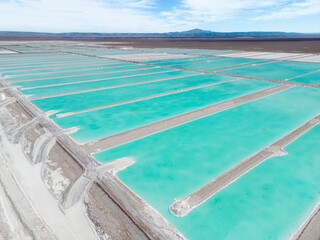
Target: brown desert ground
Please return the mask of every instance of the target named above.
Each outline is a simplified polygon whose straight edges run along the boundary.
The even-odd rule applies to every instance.
[[[121,44],[111,44],[114,46],[119,46],[123,45],[142,48],[176,48],[199,49],[227,50],[257,51],[285,52],[302,53],[320,53],[320,39],[307,39],[309,40],[301,39],[286,39],[268,40],[264,39],[240,40],[223,40],[201,39],[118,39],[116,41],[125,43]]]
[[[176,48],[199,49],[226,50],[259,51],[302,53],[320,53],[320,38],[307,38],[279,39],[281,38],[273,39],[260,38],[222,39],[200,38],[82,38],[48,37],[0,37],[0,41],[32,41],[51,40],[58,41],[56,40],[71,41],[88,41],[106,43],[105,46],[110,47],[127,47],[150,48]]]

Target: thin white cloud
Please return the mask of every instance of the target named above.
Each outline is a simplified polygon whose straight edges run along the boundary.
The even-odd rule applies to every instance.
[[[154,6],[154,0],[119,0],[121,1],[86,0],[20,0],[22,1],[12,0],[7,2],[0,2],[0,30],[39,31],[51,31],[55,32],[68,31],[73,31],[90,32],[94,31],[105,32],[132,32],[141,31],[145,32],[156,31],[166,31],[171,26],[147,11]]]
[[[164,15],[168,16],[172,19],[182,19],[195,21],[199,24],[203,22],[214,22],[223,20],[234,17],[240,14],[244,11],[250,12],[256,9],[268,7],[273,6],[280,1],[274,0],[257,1],[255,0],[229,0],[225,1],[219,0],[183,0],[181,6],[176,8],[172,11],[163,13]]]
[[[256,20],[269,20],[284,19],[288,19],[303,16],[311,15],[320,13],[320,1],[318,0],[304,0],[306,1],[293,2],[290,4],[288,4],[281,8],[277,10],[272,11],[266,14],[266,13],[262,15],[255,18],[253,19]]]
[[[195,27],[208,26],[212,23],[222,23],[227,25],[231,25],[239,20],[257,22],[261,23],[271,21],[275,19],[284,19],[320,13],[320,0],[265,0],[261,1],[253,0],[174,0],[178,4],[172,10],[160,13],[157,13],[157,5],[161,4],[161,0],[0,0],[0,30],[23,31],[71,32],[79,31],[84,32],[161,32],[187,30]]]
[[[320,13],[320,0],[263,0],[265,1],[250,0],[182,0],[182,5],[169,12],[161,13],[172,21],[187,22],[192,22],[197,25],[200,25],[204,23],[212,23],[236,18],[252,20],[256,21],[265,20],[284,19],[315,14]]]

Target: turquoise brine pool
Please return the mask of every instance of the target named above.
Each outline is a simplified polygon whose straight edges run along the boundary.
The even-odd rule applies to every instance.
[[[196,57],[188,58],[176,59],[160,60],[150,61],[146,61],[146,63],[149,63],[164,66],[172,66],[178,64],[189,64],[193,62],[202,62],[209,61],[209,62],[221,60],[224,58],[216,57],[206,56],[208,57]]]
[[[209,58],[199,59],[195,59],[192,61],[183,62],[179,60],[170,62],[163,61],[165,62],[161,63],[160,61],[151,63],[155,63],[159,65],[175,67],[187,69],[198,70],[210,71],[229,68],[242,66],[243,65],[255,64],[260,63],[268,62],[267,60],[251,59],[238,58],[216,57],[211,57]]]
[[[234,240],[232,239],[245,240],[290,239],[292,236],[308,217],[320,200],[320,189],[319,185],[320,171],[320,154],[319,150],[320,142],[320,125],[318,125],[283,149],[289,154],[281,157],[274,157],[267,160],[241,177],[226,188],[217,193],[207,201],[193,210],[185,217],[181,218],[177,218],[167,214],[167,219],[183,233],[187,239],[201,239]]]
[[[81,70],[94,69],[110,68],[118,65],[119,67],[119,62],[110,62],[102,63],[104,62],[100,63],[89,63],[74,65],[74,64],[69,67],[68,66],[58,67],[52,66],[54,67],[47,67],[35,69],[31,69],[15,70],[8,69],[8,71],[2,70],[0,68],[0,72],[4,75],[2,76],[11,76],[11,75],[15,76],[19,76],[23,75],[26,79],[29,76],[44,74],[48,73],[61,72],[68,72]]]
[[[96,62],[100,62],[105,60],[98,60],[86,58],[71,58],[67,59],[63,57],[59,57],[61,58],[53,59],[48,60],[50,61],[42,60],[27,60],[24,62],[14,61],[10,63],[6,62],[6,64],[2,64],[0,65],[0,69],[22,70],[27,68],[32,69],[34,68],[56,66],[60,65],[61,66],[64,64],[68,65],[77,63]],[[106,60],[106,62],[110,62],[110,60]]]
[[[152,72],[149,68],[148,71],[142,72],[139,74],[144,74],[146,75],[130,76],[132,75],[120,77],[107,79],[106,80],[94,81],[88,82],[62,85],[28,89],[24,90],[23,89],[19,89],[23,94],[30,95],[34,97],[48,96],[49,95],[67,93],[78,91],[94,89],[106,87],[116,86],[125,84],[129,84],[157,80],[171,78],[193,74],[192,72],[162,68],[152,68]]]
[[[120,63],[119,65],[110,67],[111,68],[103,69],[98,69],[100,68],[94,69],[82,70],[75,72],[58,72],[50,73],[38,74],[31,76],[22,76],[24,75],[18,76],[7,76],[6,80],[10,82],[11,81],[16,81],[33,80],[39,80],[40,81],[46,78],[55,78],[68,76],[86,74],[90,75],[91,74],[95,74],[114,71],[118,71],[131,69],[148,68],[152,67],[153,66],[146,65],[132,64],[128,64]]]
[[[201,74],[197,74],[197,75],[179,78],[156,82],[147,83],[143,84],[103,90],[74,94],[56,97],[53,97],[30,101],[43,111],[56,110],[62,113],[84,110],[90,108],[96,107],[142,98],[165,93],[203,85],[231,79],[231,77],[220,76]]]
[[[291,80],[288,81],[292,82],[297,82],[306,84],[319,85],[320,85],[320,70],[317,72],[306,75],[291,79]]]
[[[200,55],[211,55],[229,53],[235,53],[240,51],[224,50],[214,50],[196,49],[190,49],[172,48],[162,48],[160,49],[154,49],[155,52],[159,52],[176,53],[183,54]]]
[[[78,82],[94,80],[100,80],[104,79],[121,77],[134,75],[139,74],[151,73],[158,72],[160,68],[156,67],[150,67],[152,68],[143,69],[145,68],[139,69],[131,69],[124,71],[116,71],[112,72],[95,74],[93,75],[75,76],[69,77],[71,76],[51,79],[47,79],[30,81],[12,82],[11,84],[15,86],[19,86],[24,88],[33,87],[37,87],[49,85],[61,84]]]
[[[238,203],[237,199],[230,203],[226,202],[226,207],[220,209],[222,216],[216,217],[215,212],[203,221],[199,222],[189,217],[180,219],[172,216],[168,209],[175,199],[180,199],[185,197],[206,184],[236,164],[287,134],[318,114],[320,110],[320,97],[318,89],[295,87],[213,115],[158,133],[94,155],[95,159],[101,162],[106,162],[123,157],[129,157],[134,159],[135,163],[117,174],[120,180],[164,216],[188,238],[197,239],[201,236],[205,239],[211,239],[214,235],[213,229],[218,229],[222,235],[217,234],[217,239],[222,239],[228,231],[232,234],[232,229],[227,229],[226,226],[234,227],[233,231],[240,231],[242,227],[233,224],[234,218],[223,217],[223,214],[238,213],[229,210],[228,205]],[[245,218],[248,223],[243,222],[244,226],[255,224],[251,219]],[[211,209],[202,209],[201,216]],[[259,200],[252,197],[252,201],[257,205]],[[254,229],[249,228],[250,232],[254,234]],[[255,206],[250,205],[249,209]],[[241,187],[238,191],[242,192]]]
[[[62,128],[78,127],[80,130],[70,135],[78,142],[83,143],[112,135],[158,121],[181,114],[214,104],[251,93],[257,91],[275,86],[275,83],[266,82],[251,80],[238,80],[193,90],[142,101],[122,105],[104,109],[82,113],[71,116],[60,118],[54,118],[54,121]]]
[[[264,64],[256,66],[253,66],[224,71],[222,73],[253,77],[270,79],[277,80],[286,80],[286,79],[298,76],[315,71],[320,70],[320,64],[314,63],[292,62],[273,62],[275,63]]]

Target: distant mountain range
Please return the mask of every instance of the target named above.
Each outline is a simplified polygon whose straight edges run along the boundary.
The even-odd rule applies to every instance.
[[[86,33],[80,32],[58,33],[31,32],[7,31],[0,31],[0,37],[51,37],[74,38],[316,38],[320,38],[320,33],[305,33],[283,32],[223,32],[215,32],[206,30],[198,29],[194,29],[192,30],[179,32],[157,33]]]

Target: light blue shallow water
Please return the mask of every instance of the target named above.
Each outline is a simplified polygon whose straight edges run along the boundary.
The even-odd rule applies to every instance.
[[[158,60],[150,61],[146,61],[146,63],[158,64],[159,65],[173,64],[182,63],[186,63],[194,61],[205,61],[209,59],[210,60],[217,59],[221,59],[217,57],[205,56],[207,57],[199,56],[197,57],[186,58],[176,59]]]
[[[69,59],[67,58],[73,57],[73,55],[67,54],[57,54],[59,53],[51,54],[53,53],[48,54],[44,54],[38,53],[40,54],[27,54],[19,55],[21,54],[5,55],[1,55],[0,58],[0,63],[4,63],[8,62],[8,63],[16,61],[24,61],[31,60],[54,59],[59,57]]]
[[[41,63],[41,61],[53,61],[57,60],[62,59],[62,61],[66,61],[70,59],[91,59],[88,57],[84,56],[80,56],[72,54],[62,55],[58,54],[54,54],[50,53],[51,54],[42,55],[44,54],[24,54],[25,57],[18,57],[22,55],[17,54],[13,55],[11,55],[11,58],[4,58],[4,56],[0,56],[0,64],[5,64],[18,63],[16,64],[25,63],[30,63],[37,62]]]
[[[162,63],[163,64],[159,63],[156,64],[167,66],[177,67],[182,68],[196,70],[217,70],[227,68],[235,67],[249,64],[253,64],[258,63],[267,62],[267,60],[251,59],[237,58],[215,57],[211,57],[203,60],[196,60],[188,62],[182,62],[176,61],[178,62]]]
[[[181,76],[192,74],[192,72],[162,68],[156,68],[151,73],[153,74],[136,76],[129,77],[131,76],[127,76],[120,78],[113,78],[106,80],[96,81],[81,83],[65,85],[58,86],[54,86],[24,90],[19,89],[22,93],[36,97],[46,96],[56,94],[66,93],[78,91],[94,89],[98,88],[116,86],[124,84],[136,83],[150,81],[176,77]],[[169,70],[171,72],[165,72]]]
[[[17,67],[15,68],[22,67],[26,67],[31,66],[29,67],[36,66],[49,66],[57,64],[66,63],[78,62],[91,61],[97,61],[99,60],[92,59],[85,57],[76,57],[68,58],[64,57],[60,57],[55,59],[54,58],[44,59],[34,59],[22,61],[19,61],[15,60],[11,62],[6,62],[0,65],[0,68],[6,68]]]
[[[102,55],[113,55],[130,54],[138,54],[143,52],[142,49],[136,50],[132,50],[128,49],[124,50],[118,49],[120,50],[111,50],[111,49],[107,51],[87,51],[83,52],[81,51],[82,54],[95,55],[101,56]]]
[[[263,60],[255,59],[257,60],[249,59],[245,59],[245,61],[242,59],[230,59],[221,61],[218,62],[213,64],[213,66],[208,66],[208,68],[202,69],[206,71],[220,70],[224,69],[241,67],[246,65],[264,63],[269,61],[267,60]]]
[[[135,141],[94,155],[99,162],[106,162],[123,157],[129,157],[134,159],[135,163],[117,174],[120,180],[158,211],[184,234],[190,239],[210,239],[214,236],[222,240],[226,233],[232,230],[236,232],[241,230],[241,226],[234,225],[234,221],[238,218],[237,212],[229,211],[228,205],[237,204],[244,205],[247,203],[236,198],[230,203],[223,201],[219,206],[220,198],[215,200],[216,205],[221,213],[213,211],[211,215],[202,215],[212,209],[204,209],[198,214],[208,217],[206,221],[199,221],[194,218],[186,218],[185,222],[179,218],[175,218],[170,214],[168,209],[175,199],[180,199],[190,194],[236,164],[284,136],[310,119],[320,113],[320,95],[318,89],[296,87],[279,93],[194,121]],[[246,216],[243,226],[246,227],[256,223]],[[251,197],[254,204],[247,207],[254,209],[259,203],[259,199]],[[245,234],[255,233],[253,228],[246,228]],[[221,234],[211,235],[217,231],[223,232]],[[215,214],[222,216],[215,220]],[[278,231],[275,225],[274,232]],[[240,187],[239,191],[244,192]]]
[[[41,99],[31,101],[44,112],[51,110],[60,110],[60,113],[71,112],[111,104],[122,102],[155,95],[183,89],[187,88],[194,87],[230,79],[230,77],[201,74],[198,75],[174,79],[138,85],[96,91],[49,98]]]
[[[78,61],[73,60],[66,62],[59,62],[61,61],[54,62],[50,64],[43,63],[39,64],[19,65],[20,66],[14,65],[16,64],[10,66],[4,67],[0,67],[0,71],[8,71],[6,72],[13,71],[17,71],[18,74],[20,71],[23,72],[40,69],[43,68],[62,68],[70,66],[79,66],[89,64],[112,63],[112,61],[93,61],[89,59],[87,60],[76,60]]]
[[[0,60],[15,59],[26,59],[30,58],[32,59],[42,57],[55,55],[53,56],[70,56],[70,54],[62,53],[53,53],[55,54],[49,53],[40,53],[35,55],[33,54],[22,54],[24,55],[18,54],[14,54],[2,55],[0,56]]]
[[[136,74],[151,73],[159,71],[159,68],[155,67],[149,67],[151,68],[134,69],[130,69],[126,71],[117,71],[105,73],[90,75],[67,77],[56,78],[52,79],[48,79],[31,81],[13,82],[14,83],[10,83],[15,86],[19,86],[24,88],[31,87],[36,87],[49,85],[60,84],[71,83],[85,81],[96,80],[100,80],[110,78],[114,78],[118,77],[134,75]]]
[[[232,74],[251,77],[264,78],[278,80],[283,80],[318,70],[320,70],[320,64],[314,63],[291,62],[274,62],[276,63],[265,64],[261,65],[230,70],[222,71],[223,73]]]
[[[7,76],[6,79],[8,81],[17,81],[30,80],[34,80],[46,78],[54,78],[68,76],[86,74],[92,74],[108,72],[114,71],[118,71],[132,69],[146,68],[150,68],[152,66],[146,65],[134,64],[130,63],[126,64],[122,64],[120,63],[119,65],[115,65],[109,68],[103,69],[94,69],[84,70],[73,72],[64,72],[48,73],[40,74],[29,76]]]
[[[54,62],[58,62],[61,57],[62,60],[62,62],[67,62],[73,60],[73,58],[66,58],[62,56],[60,57],[58,58],[51,58],[46,59],[42,58],[36,59],[19,59],[15,58],[8,60],[0,60],[0,68],[3,68],[15,66],[15,67],[27,65],[31,65],[47,63]]]
[[[189,49],[171,48],[162,48],[160,49],[155,49],[156,52],[160,52],[175,53],[186,54],[203,55],[210,55],[226,53],[235,53],[239,51],[220,50],[213,50],[195,49]]]
[[[76,126],[80,129],[71,135],[76,141],[82,143],[91,141],[148,124],[191,111],[227,100],[241,96],[277,85],[275,83],[250,80],[238,80],[198,89],[157,98],[117,106],[110,108],[87,112],[63,118],[55,118],[54,121],[62,128],[68,128]]]
[[[299,77],[295,78],[291,80],[288,81],[295,82],[303,83],[305,84],[320,85],[320,71],[313,73]]]
[[[200,70],[202,69],[197,69],[199,68],[199,64],[204,64],[208,65],[209,63],[212,64],[214,63],[212,62],[217,62],[230,59],[231,58],[215,57],[210,56],[208,57],[200,57],[192,58],[187,60],[181,59],[174,59],[170,61],[165,60],[148,62],[146,63],[151,63],[163,66],[168,66],[184,68],[186,67],[186,68],[190,66],[194,68],[192,69],[196,68],[195,70]]]
[[[320,126],[318,126],[308,132],[283,149],[289,153],[285,156],[271,158],[252,170],[205,202],[197,208],[193,210],[184,218],[177,218],[170,216],[170,220],[177,228],[181,230],[188,239],[222,239],[227,240],[240,239],[238,240],[290,239],[320,201],[320,189],[319,185],[320,171],[320,154],[319,150],[320,142]]]
[[[97,62],[95,63],[89,63],[79,64],[75,66],[74,64],[69,67],[65,66],[61,67],[47,67],[31,70],[30,69],[26,70],[19,71],[15,70],[13,71],[9,69],[8,71],[0,70],[0,73],[2,73],[2,75],[8,75],[8,76],[12,75],[16,76],[21,75],[27,76],[46,73],[59,72],[77,71],[87,69],[91,69],[108,68],[121,65],[123,63],[115,62],[109,62],[105,63],[101,62]]]

